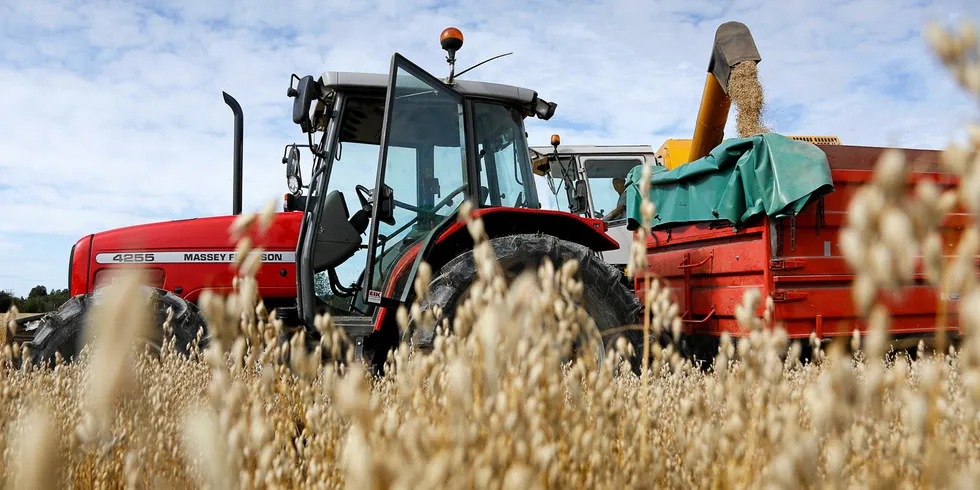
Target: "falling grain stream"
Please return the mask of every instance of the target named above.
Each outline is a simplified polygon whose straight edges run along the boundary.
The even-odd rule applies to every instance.
[[[755,134],[769,132],[769,128],[763,126],[761,121],[765,103],[762,87],[758,78],[758,71],[756,63],[750,61],[737,64],[732,70],[729,83],[729,94],[737,109],[737,131],[739,137],[748,137]]]

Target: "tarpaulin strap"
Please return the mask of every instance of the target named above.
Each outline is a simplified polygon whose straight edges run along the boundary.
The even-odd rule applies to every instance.
[[[776,225],[776,255],[783,255],[784,239],[784,219],[779,219]]]
[[[821,228],[825,225],[825,217],[824,198],[822,195],[818,200],[816,211],[816,222],[815,229],[816,235],[820,235]]]
[[[790,215],[790,230],[791,250],[795,252],[796,244],[796,231],[795,214]]]

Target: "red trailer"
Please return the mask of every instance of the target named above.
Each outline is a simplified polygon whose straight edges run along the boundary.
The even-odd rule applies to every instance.
[[[737,323],[734,311],[748,289],[757,287],[764,297],[771,297],[775,307],[773,319],[784,327],[791,339],[806,339],[814,332],[821,339],[852,335],[854,329],[866,330],[861,318],[855,311],[851,287],[854,276],[842,253],[837,233],[845,225],[848,203],[858,188],[871,180],[878,158],[886,148],[840,145],[816,145],[826,155],[834,190],[808,203],[795,216],[772,218],[764,213],[735,229],[727,222],[676,223],[658,228],[655,222],[652,235],[646,237],[647,272],[668,282],[683,315],[685,333],[706,340],[717,339],[724,331],[735,337],[749,335]],[[931,334],[937,329],[938,290],[925,281],[920,262],[915,284],[879,294],[879,299],[892,313],[891,332],[892,336]],[[943,191],[957,184],[957,175],[943,172],[940,164],[941,152],[933,150],[903,150],[911,169],[907,184],[908,193],[922,179],[933,180]],[[951,257],[969,218],[961,209],[955,209],[943,222],[944,256]],[[944,298],[947,313],[946,324],[951,337],[957,333],[957,298]],[[644,271],[635,274],[635,286],[640,299],[645,295]],[[764,302],[756,313],[762,316]]]

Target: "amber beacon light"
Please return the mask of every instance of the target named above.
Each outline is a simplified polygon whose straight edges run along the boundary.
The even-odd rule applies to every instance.
[[[455,70],[456,52],[463,46],[463,36],[459,29],[454,27],[450,27],[443,30],[440,36],[440,43],[442,48],[447,52],[447,56],[446,60],[451,67],[448,81],[451,85],[455,78]]]
[[[451,56],[463,46],[463,36],[460,30],[454,27],[450,27],[443,30],[440,36],[440,43],[443,49],[449,51]]]

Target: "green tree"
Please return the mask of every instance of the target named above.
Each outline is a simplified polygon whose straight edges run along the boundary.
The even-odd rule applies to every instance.
[[[19,311],[23,313],[46,313],[57,309],[70,298],[69,289],[53,289],[49,291],[44,285],[38,285],[31,289],[26,298],[16,296],[8,290],[0,290],[0,313],[4,313],[8,311],[12,305],[16,305]]]
[[[28,295],[28,299],[37,297],[42,298],[48,295],[46,287],[42,285],[38,285],[31,289]]]
[[[23,299],[14,295],[12,292],[3,289],[0,293],[0,315],[10,310],[11,306],[16,305],[19,310],[23,309]]]
[[[70,298],[69,289],[53,289],[46,297],[44,303],[45,308],[44,311],[52,311],[57,309]]]

